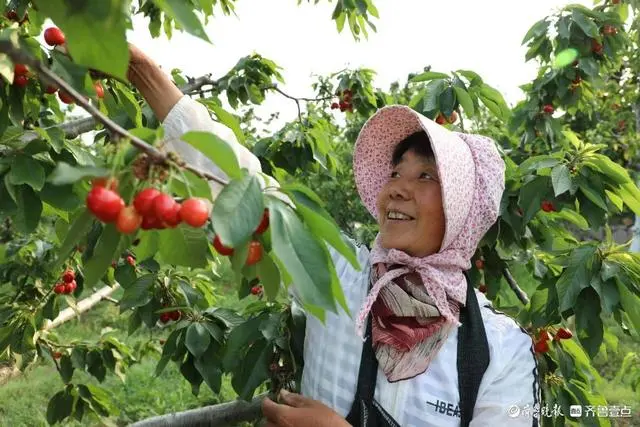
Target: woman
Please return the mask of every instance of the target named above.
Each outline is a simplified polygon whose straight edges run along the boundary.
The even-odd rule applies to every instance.
[[[357,271],[335,251],[331,252],[351,312],[359,313],[355,321],[344,313],[328,314],[324,325],[311,316],[307,319],[302,394],[284,393],[280,404],[264,399],[263,410],[268,426],[434,426],[537,425],[535,411],[540,401],[536,362],[530,336],[509,317],[493,311],[488,300],[471,286],[464,275],[480,240],[496,219],[504,186],[504,165],[492,141],[483,137],[454,133],[402,105],[381,108],[362,128],[354,149],[354,172],[357,188],[365,206],[377,220],[381,229],[370,252],[365,246],[356,248],[362,271]],[[214,124],[203,106],[183,95],[151,59],[132,46],[129,77],[164,124],[166,137],[176,139],[189,130],[214,131]],[[179,152],[186,161],[224,175],[209,159],[179,140],[168,147]],[[253,173],[261,172],[259,161],[246,148],[236,143],[232,145],[241,165]]]

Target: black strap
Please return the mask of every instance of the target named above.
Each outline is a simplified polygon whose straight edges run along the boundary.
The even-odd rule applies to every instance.
[[[481,381],[489,363],[489,348],[485,329],[480,309],[474,289],[467,279],[467,295],[465,307],[461,307],[460,316],[461,325],[458,329],[457,367],[458,375],[458,385],[460,397],[461,427],[467,427],[472,419],[475,405]]]
[[[461,427],[468,427],[472,417],[481,381],[489,363],[489,349],[479,305],[473,287],[468,284],[467,289],[466,305],[461,307],[460,320],[462,324],[458,330],[457,368],[458,372],[460,401]],[[374,399],[376,381],[378,368],[378,364],[372,344],[372,322],[369,316],[358,376],[358,381],[355,398],[346,420],[354,427],[395,427],[399,425]]]

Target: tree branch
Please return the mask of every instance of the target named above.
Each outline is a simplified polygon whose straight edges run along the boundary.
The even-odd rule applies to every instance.
[[[527,295],[519,286],[517,282],[510,271],[508,267],[504,267],[502,270],[503,275],[507,281],[510,287],[516,295],[521,302],[525,305],[529,304],[529,299]]]
[[[0,43],[0,52],[7,54],[16,63],[21,63],[29,65],[32,69],[36,71],[48,81],[53,83],[72,97],[77,104],[83,108],[114,135],[123,138],[128,139],[132,145],[149,156],[152,161],[161,164],[166,164],[170,163],[170,156],[158,150],[141,139],[131,134],[126,130],[103,114],[82,95],[75,90],[74,88],[53,72],[41,62],[33,58],[10,40],[2,40]],[[192,172],[198,176],[218,183],[222,185],[228,184],[228,181],[183,162],[175,162],[180,166]]]
[[[45,324],[43,330],[48,330],[53,329],[68,321],[89,310],[102,301],[106,299],[120,287],[119,283],[115,283],[114,286],[105,286],[90,296],[78,302],[76,309],[69,307],[60,312],[58,316],[52,321]]]
[[[195,427],[236,425],[241,422],[247,422],[256,420],[261,417],[261,402],[267,393],[254,397],[251,402],[240,400],[195,409],[182,412],[167,414],[150,418],[131,424],[131,427]]]

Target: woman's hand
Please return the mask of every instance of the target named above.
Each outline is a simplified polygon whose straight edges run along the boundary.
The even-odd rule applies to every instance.
[[[350,427],[349,423],[332,409],[317,401],[300,395],[282,390],[280,396],[283,403],[279,404],[274,402],[268,398],[264,399],[262,404],[263,414],[267,420],[266,427],[297,427],[301,426],[308,427]]]

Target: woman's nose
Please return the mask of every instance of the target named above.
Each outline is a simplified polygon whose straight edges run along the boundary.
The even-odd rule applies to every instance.
[[[390,198],[394,200],[408,200],[410,197],[410,188],[409,183],[404,180],[397,180],[392,183],[390,190]]]

